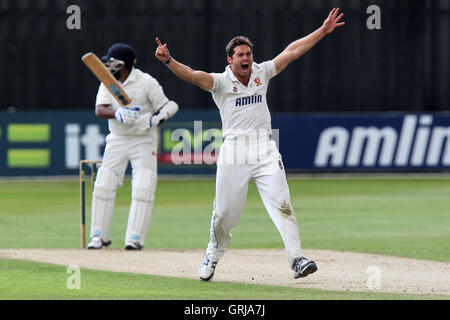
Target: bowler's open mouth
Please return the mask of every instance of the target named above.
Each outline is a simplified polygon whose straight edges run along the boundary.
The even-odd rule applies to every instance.
[[[242,64],[242,69],[244,70],[248,70],[249,66],[249,64]]]

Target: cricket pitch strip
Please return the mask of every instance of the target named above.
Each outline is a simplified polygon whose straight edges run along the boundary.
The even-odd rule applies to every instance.
[[[378,255],[326,250],[304,250],[305,255],[316,262],[319,271],[304,278],[293,280],[293,271],[288,268],[284,250],[272,249],[229,249],[217,266],[213,281],[218,282],[229,282],[341,291],[371,292],[409,294],[450,295],[450,263]],[[173,250],[145,249],[141,251],[128,251],[116,249],[99,250],[73,249],[0,249],[0,257],[4,258],[28,260],[69,266],[74,265],[84,268],[108,271],[147,274],[180,278],[198,279],[197,273],[204,256],[204,250]],[[177,264],[166,264],[172,260],[176,260]]]

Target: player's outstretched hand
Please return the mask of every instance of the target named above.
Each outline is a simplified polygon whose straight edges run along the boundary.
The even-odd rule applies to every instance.
[[[160,61],[164,63],[167,63],[171,57],[169,51],[167,47],[167,44],[162,45],[162,44],[159,39],[160,38],[156,38],[155,40],[158,46],[155,53],[156,58]]]
[[[343,17],[343,13],[341,13],[338,17],[337,15],[339,11],[339,8],[334,8],[329,14],[327,18],[324,22],[322,26],[323,31],[327,34],[333,32],[336,27],[344,26],[345,22],[337,22]]]

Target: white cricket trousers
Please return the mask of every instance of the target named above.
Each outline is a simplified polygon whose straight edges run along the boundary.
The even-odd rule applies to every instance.
[[[132,169],[132,199],[128,218],[127,231],[125,237],[125,242],[130,242],[139,241],[141,245],[144,245],[153,210],[154,197],[157,181],[157,169],[156,144],[147,136],[121,136],[110,134],[106,137],[106,146],[102,161],[95,184],[93,199],[92,198],[91,237],[98,234],[105,242],[110,240],[110,228],[113,216],[115,198],[116,196],[116,190],[122,186],[125,172],[130,162]]]
[[[215,198],[210,228],[210,240],[206,253],[209,258],[215,261],[219,261],[230,244],[232,236],[230,230],[237,225],[242,213],[247,195],[249,179],[254,179],[258,191],[265,207],[275,225],[280,233],[285,246],[288,264],[291,268],[295,259],[302,256],[300,239],[296,217],[290,201],[290,194],[283,164],[275,142],[270,140],[241,149],[241,145],[226,140],[221,147],[217,166]],[[250,161],[252,150],[257,150],[252,154],[256,154],[255,161]],[[239,156],[245,163],[239,161]]]

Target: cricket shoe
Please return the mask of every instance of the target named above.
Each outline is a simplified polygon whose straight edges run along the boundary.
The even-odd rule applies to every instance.
[[[144,247],[138,242],[127,242],[125,246],[125,250],[140,250]]]
[[[199,276],[200,280],[205,281],[209,281],[213,278],[215,270],[217,263],[217,261],[213,261],[206,256],[199,270]]]
[[[317,266],[314,261],[310,260],[305,257],[301,257],[296,259],[293,265],[294,275],[294,279],[306,277],[306,276],[315,272],[318,270]]]
[[[93,236],[91,239],[91,240],[88,245],[88,249],[102,249],[103,246],[107,247],[108,246],[111,244],[111,240],[107,242],[104,242],[102,238],[98,236]]]

